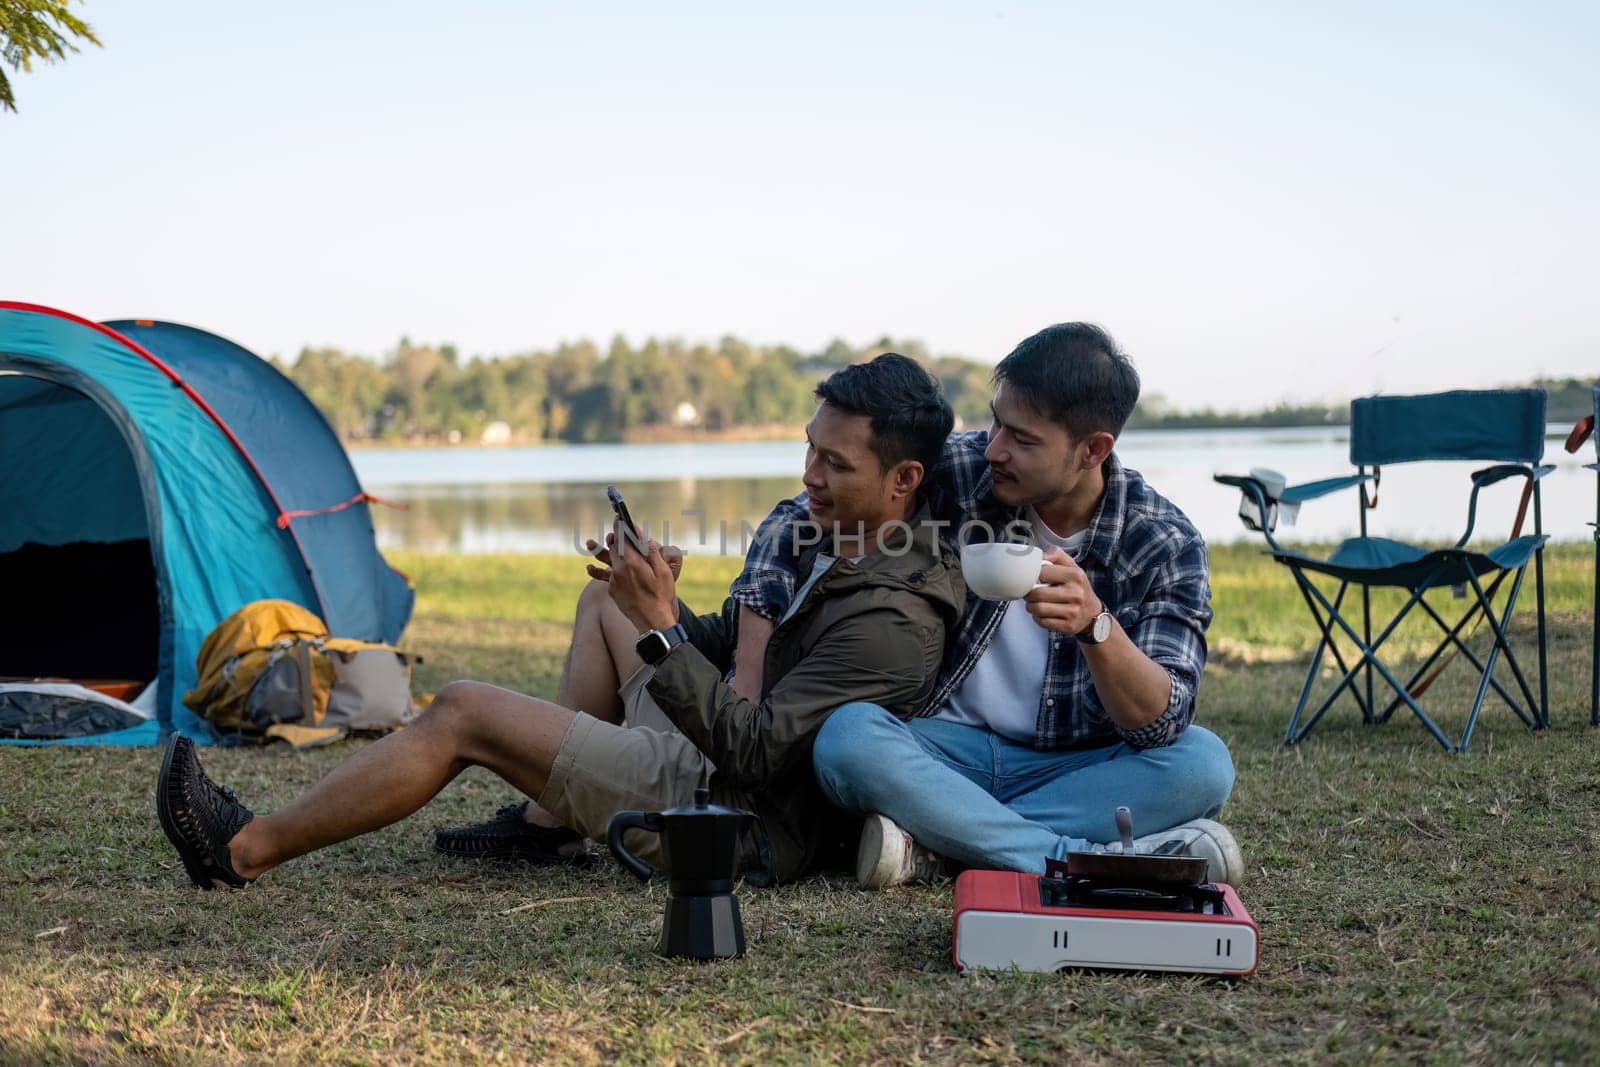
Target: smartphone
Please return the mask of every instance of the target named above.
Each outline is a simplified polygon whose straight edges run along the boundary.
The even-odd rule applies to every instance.
[[[638,528],[632,519],[626,504],[615,485],[608,485],[606,491],[607,496],[616,517],[621,520],[625,537],[642,556],[648,556],[648,552],[641,542],[638,533]]]

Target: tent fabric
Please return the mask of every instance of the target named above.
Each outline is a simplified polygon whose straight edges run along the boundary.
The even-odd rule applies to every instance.
[[[1359,467],[1425,460],[1467,460],[1538,463],[1544,449],[1546,393],[1540,389],[1514,390],[1461,390],[1413,396],[1375,396],[1356,399],[1351,402],[1351,462]]]
[[[4,426],[5,469],[0,482],[0,553],[11,553],[25,544],[60,545],[75,541],[114,542],[144,539],[146,530],[144,505],[131,455],[113,421],[87,396],[51,382],[19,375],[0,376],[0,426]],[[73,426],[73,433],[61,433],[62,426]],[[114,468],[92,475],[107,464]],[[11,457],[26,457],[24,464]]]
[[[143,320],[114,320],[105,324],[158,356],[205,398],[252,458],[284,511],[315,511],[355,500],[340,510],[293,519],[289,530],[302,550],[319,603],[313,606],[333,634],[391,643],[397,641],[410,615],[414,595],[404,578],[388,567],[375,547],[371,516],[360,485],[341,443],[318,409],[293,382],[272,366],[233,342],[189,326]]]
[[[380,558],[364,505],[279,526],[280,511],[324,506],[360,493],[347,457],[315,408],[278,371],[241,348],[196,329],[159,324],[136,326],[150,345],[70,314],[39,306],[0,302],[0,546],[0,553],[24,543],[59,545],[147,538],[156,579],[160,629],[155,719],[77,742],[152,745],[170,728],[209,741],[210,728],[181,705],[181,695],[195,684],[195,657],[207,632],[243,603],[272,597],[290,600],[341,625],[335,632],[368,640],[396,641],[410,615],[411,590]],[[36,462],[34,448],[52,448],[51,460]]]

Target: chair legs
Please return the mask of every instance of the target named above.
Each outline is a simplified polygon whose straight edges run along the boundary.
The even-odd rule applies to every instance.
[[[1590,621],[1589,628],[1594,634],[1594,647],[1589,652],[1589,661],[1591,665],[1589,675],[1589,726],[1600,726],[1600,526],[1595,526],[1595,587],[1594,616]],[[1595,512],[1600,515],[1600,490],[1595,501]]]
[[[1548,701],[1549,690],[1546,621],[1546,597],[1543,562],[1544,550],[1542,545],[1536,550],[1535,563],[1537,614],[1540,696],[1538,712],[1542,726],[1548,728],[1550,724]]]
[[[1346,689],[1361,709],[1364,723],[1382,723],[1403,703],[1447,752],[1467,751],[1486,695],[1491,687],[1529,729],[1541,729],[1549,724],[1542,595],[1539,599],[1540,663],[1539,695],[1536,699],[1506,636],[1527,568],[1516,570],[1504,609],[1497,617],[1492,600],[1505,574],[1499,576],[1486,590],[1475,574],[1467,574],[1476,599],[1453,626],[1423,597],[1434,581],[1423,581],[1375,639],[1370,639],[1370,628],[1362,635],[1339,612],[1350,582],[1342,581],[1332,601],[1298,569],[1290,568],[1321,634],[1285,734],[1284,745],[1294,745],[1305,738]],[[1459,741],[1453,743],[1418,703],[1413,690],[1443,654],[1454,646],[1480,673],[1479,684]],[[1445,634],[1441,642],[1403,685],[1380,659],[1377,652],[1418,605]],[[1331,653],[1342,673],[1334,688],[1308,717],[1304,714],[1326,653]],[[1493,642],[1484,660],[1475,655],[1460,635],[1481,612],[1493,635]],[[1358,675],[1370,686],[1375,673],[1393,690],[1394,698],[1377,714],[1371,697],[1363,700]],[[1521,701],[1493,676],[1502,653],[1520,691]],[[1336,627],[1357,647],[1358,657],[1348,664],[1333,639]],[[1591,717],[1600,725],[1600,669],[1596,666]],[[1542,550],[1536,557],[1536,578],[1542,577]],[[1600,574],[1596,577],[1596,603],[1600,606]],[[1600,655],[1600,630],[1596,630],[1596,652]],[[1364,595],[1364,616],[1371,602]],[[1597,567],[1600,563],[1600,543],[1597,539]]]
[[[1406,682],[1406,689],[1415,696],[1421,695],[1418,685],[1432,665],[1453,645],[1480,673],[1485,671],[1485,664],[1463,641],[1458,634],[1480,613],[1480,607],[1474,604],[1452,628],[1425,598],[1417,603],[1446,634],[1445,638]],[[1500,682],[1491,675],[1490,685],[1513,712],[1531,728],[1539,728]],[[1377,717],[1379,722],[1386,722],[1403,701],[1396,696]],[[1524,693],[1530,707],[1535,703],[1525,689]],[[1492,598],[1496,587],[1492,584],[1486,594]]]
[[[1546,722],[1545,710],[1533,703],[1531,695],[1506,638],[1505,631],[1510,621],[1525,572],[1519,569],[1513,583],[1501,621],[1497,624],[1476,575],[1469,575],[1472,586],[1485,610],[1489,624],[1493,630],[1495,641],[1489,652],[1484,670],[1461,740],[1460,749],[1465,752],[1469,744],[1499,654],[1503,651],[1516,679],[1529,699],[1537,724],[1528,723],[1528,717],[1519,715],[1525,723],[1537,729]]]
[[[1373,647],[1372,632],[1371,588],[1363,584],[1362,589],[1363,619],[1363,640],[1362,647]],[[1374,720],[1371,710],[1375,705],[1374,685],[1372,664],[1369,662],[1365,671],[1365,703],[1362,707],[1364,721],[1371,724]]]
[[[1591,624],[1592,636],[1591,725],[1600,726],[1600,525],[1597,524],[1595,534],[1596,553],[1595,558],[1594,612]],[[1597,480],[1597,517],[1600,517],[1600,480]]]
[[[1376,655],[1376,651],[1392,634],[1421,598],[1422,590],[1414,591],[1407,602],[1375,640],[1368,645],[1352,626],[1333,610],[1333,606],[1316,586],[1305,580],[1304,588],[1320,603],[1331,619],[1356,645],[1360,654],[1355,666],[1349,669],[1299,732],[1286,743],[1293,744],[1303,740],[1344,690],[1349,687],[1364,667],[1369,671],[1376,671],[1410,709],[1440,745],[1450,752],[1455,752],[1455,747]]]
[[[1313,587],[1298,572],[1295,576],[1302,596],[1319,628],[1320,636],[1312,661],[1286,731],[1284,742],[1287,746],[1296,742],[1299,722],[1320,669],[1324,652],[1331,653],[1341,671],[1350,672],[1343,656],[1331,636],[1332,618],[1324,616],[1308,589]],[[1363,703],[1359,693],[1352,689],[1352,695],[1361,707],[1364,722],[1374,722],[1369,704]],[[1332,613],[1336,614],[1350,583],[1342,582],[1331,607]]]

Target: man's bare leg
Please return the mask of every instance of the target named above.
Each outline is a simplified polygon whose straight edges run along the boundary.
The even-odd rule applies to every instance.
[[[611,600],[606,582],[590,581],[579,596],[572,639],[558,687],[557,704],[582,711],[604,721],[620,725],[623,717],[623,708],[618,689],[642,664],[633,647],[639,633]]]
[[[250,879],[290,859],[381,828],[414,813],[467,766],[483,766],[534,798],[544,790],[557,753],[575,713],[562,706],[482,683],[458,682],[443,687],[427,710],[409,726],[374,743],[340,764],[284,809],[252,819],[227,843],[236,872]]]

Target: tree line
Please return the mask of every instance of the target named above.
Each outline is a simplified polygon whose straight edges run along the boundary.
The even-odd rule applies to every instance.
[[[271,360],[311,398],[346,443],[543,442],[585,443],[737,434],[792,436],[812,413],[814,384],[834,370],[889,350],[915,359],[939,378],[962,426],[988,425],[992,366],[959,356],[932,356],[920,340],[884,337],[861,347],[836,339],[817,352],[802,352],[790,346],[758,346],[731,336],[712,344],[650,338],[636,346],[619,336],[604,351],[588,340],[506,356],[463,360],[454,344],[417,344],[405,338],[380,361],[330,347],[304,348],[292,364]],[[1159,394],[1146,394],[1128,428],[1284,427],[1347,424],[1348,405],[1280,404],[1258,411],[1173,410]],[[1579,378],[1533,382],[1550,392],[1549,416],[1552,422],[1568,421],[1592,410],[1590,383]]]
[[[590,341],[566,342],[554,348],[488,359],[462,360],[455,345],[416,344],[405,338],[381,362],[328,347],[302,349],[292,366],[273,360],[321,410],[346,442],[477,441],[485,439],[584,443],[738,432],[792,433],[811,416],[815,383],[837,368],[893,350],[917,359],[940,379],[955,410],[967,425],[987,424],[991,367],[960,357],[931,357],[919,341],[885,339],[859,348],[837,340],[817,352],[805,353],[788,346],[758,346],[730,336],[710,344],[651,338],[636,346],[617,336],[604,351]]]

